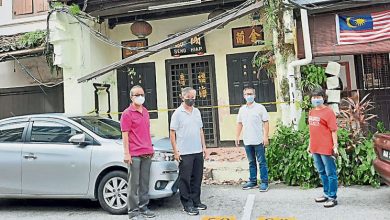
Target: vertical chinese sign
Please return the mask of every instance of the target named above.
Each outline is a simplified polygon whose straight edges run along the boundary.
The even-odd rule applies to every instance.
[[[259,41],[263,41],[264,39],[264,35],[263,28],[260,24],[255,26],[244,27],[234,28],[232,30],[232,36],[233,48],[251,46],[258,44]],[[260,43],[263,44],[263,42]]]
[[[124,41],[122,43],[122,46],[127,47],[141,48],[140,50],[136,50],[122,49],[122,59],[124,59],[137,53],[142,50],[143,50],[144,47],[148,46],[148,40],[146,39],[142,39],[138,40]]]

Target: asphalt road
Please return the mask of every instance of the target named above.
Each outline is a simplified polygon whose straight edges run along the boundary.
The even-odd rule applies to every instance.
[[[238,186],[203,186],[202,198],[204,203],[209,206],[208,210],[202,211],[200,216],[191,217],[182,212],[179,197],[177,196],[159,201],[152,201],[151,208],[158,216],[154,219],[171,220],[201,219],[207,216],[235,216],[237,220],[249,213],[250,219],[256,220],[261,217],[278,217],[293,218],[301,220],[329,219],[344,220],[374,220],[385,219],[390,220],[390,187],[383,186],[377,189],[367,186],[341,187],[339,190],[339,206],[330,209],[326,209],[320,204],[316,204],[312,199],[321,194],[321,188],[306,190],[296,187],[289,187],[282,185],[271,185],[270,189],[267,193],[262,193],[255,189],[244,191]],[[18,219],[39,220],[60,220],[64,219],[69,220],[82,220],[86,219],[95,220],[123,220],[128,219],[126,215],[118,216],[110,215],[99,208],[99,203],[88,200],[26,200],[0,199],[0,220]]]

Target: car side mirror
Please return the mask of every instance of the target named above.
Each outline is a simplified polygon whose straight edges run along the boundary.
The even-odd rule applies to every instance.
[[[84,133],[82,134],[78,134],[74,135],[69,139],[69,143],[71,143],[79,145],[85,145],[87,144],[85,140],[86,140],[86,137]]]

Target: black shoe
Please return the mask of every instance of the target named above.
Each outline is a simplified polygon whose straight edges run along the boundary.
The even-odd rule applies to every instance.
[[[140,214],[144,217],[148,218],[152,218],[156,217],[155,213],[148,209],[145,210],[140,212]]]
[[[207,205],[200,203],[198,204],[196,204],[195,207],[196,209],[201,210],[206,210],[207,209]]]
[[[187,213],[187,214],[192,216],[199,215],[199,213],[198,209],[197,209],[194,207],[184,207],[183,211]]]
[[[330,199],[324,203],[324,207],[326,208],[330,208],[336,206],[338,204],[336,199]]]
[[[324,196],[320,196],[322,197],[315,198],[315,202],[320,203],[328,201],[329,198],[328,198]]]

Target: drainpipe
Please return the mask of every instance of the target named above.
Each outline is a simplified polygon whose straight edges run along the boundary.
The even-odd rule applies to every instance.
[[[295,103],[297,100],[298,96],[298,92],[296,87],[295,74],[295,70],[294,72],[295,67],[300,67],[300,66],[309,64],[312,60],[312,54],[310,38],[309,26],[308,19],[307,10],[303,9],[300,10],[301,14],[302,30],[305,55],[305,59],[295,60],[288,64],[288,69],[287,69],[289,85],[290,101],[290,118],[293,124],[295,129],[297,129],[299,117],[297,113],[299,113],[296,108]]]

